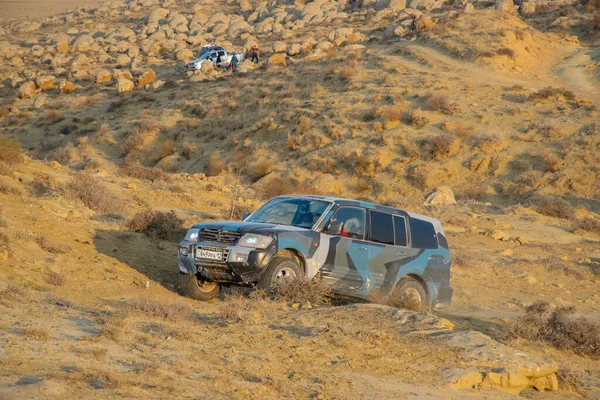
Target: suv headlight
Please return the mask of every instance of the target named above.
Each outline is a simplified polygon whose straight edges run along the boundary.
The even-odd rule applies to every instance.
[[[189,241],[197,241],[199,234],[200,229],[196,228],[191,228],[193,229],[189,229],[186,235],[184,240]]]
[[[254,234],[244,234],[240,239],[238,243],[239,246],[254,248],[261,249],[266,249],[270,245],[273,240],[273,238],[269,236]]]

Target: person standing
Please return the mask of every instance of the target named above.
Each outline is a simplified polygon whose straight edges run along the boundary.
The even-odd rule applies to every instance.
[[[230,65],[231,65],[232,72],[236,72],[237,70],[238,60],[237,55],[234,54],[232,57]]]
[[[256,60],[257,65],[259,61],[259,49],[257,45],[255,44],[254,44],[251,49],[251,62],[253,62]]]

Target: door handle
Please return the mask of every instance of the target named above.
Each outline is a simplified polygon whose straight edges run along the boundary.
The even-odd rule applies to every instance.
[[[366,247],[360,246],[362,247],[357,247],[356,250],[359,251],[367,251],[367,247],[365,246]]]
[[[397,255],[400,256],[406,256],[409,255],[405,252],[398,252]]]

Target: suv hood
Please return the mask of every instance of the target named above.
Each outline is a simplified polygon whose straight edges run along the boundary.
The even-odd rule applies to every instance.
[[[310,229],[287,225],[272,224],[252,222],[232,221],[226,221],[224,222],[200,223],[192,226],[192,228],[207,228],[234,231],[242,233],[252,233],[263,234],[285,232],[291,232],[306,231]]]

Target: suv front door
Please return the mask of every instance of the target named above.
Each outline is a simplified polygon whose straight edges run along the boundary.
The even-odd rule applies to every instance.
[[[364,285],[365,280],[368,279],[368,243],[365,239],[366,231],[366,210],[358,207],[348,207],[342,206],[337,209],[331,218],[330,222],[338,221],[343,223],[341,235],[335,236],[325,234],[329,241],[328,253],[324,264],[319,271],[322,278],[331,285],[336,293],[354,296]]]

